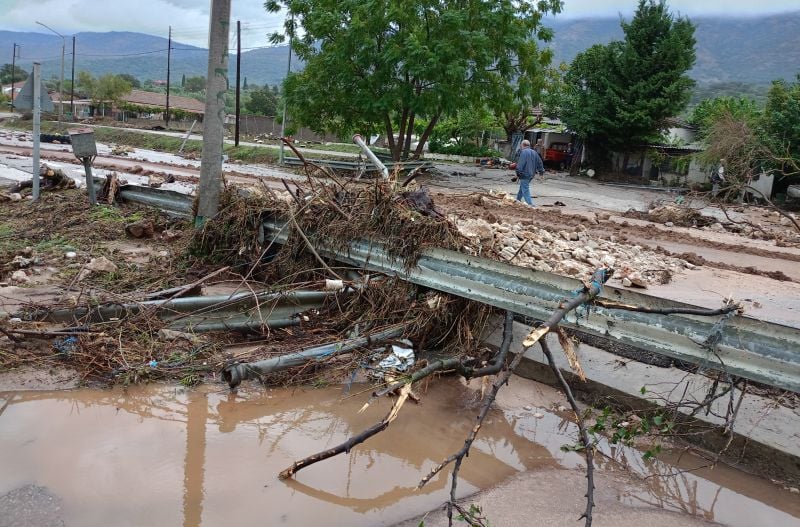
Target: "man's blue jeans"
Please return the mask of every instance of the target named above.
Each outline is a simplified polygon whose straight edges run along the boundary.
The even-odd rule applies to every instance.
[[[516,200],[523,201],[529,205],[534,206],[531,196],[530,191],[530,185],[532,178],[527,178],[519,177],[519,188]]]

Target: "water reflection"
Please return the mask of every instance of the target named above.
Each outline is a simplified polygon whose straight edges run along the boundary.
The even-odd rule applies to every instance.
[[[299,457],[337,443],[377,421],[386,412],[389,401],[381,401],[365,414],[356,413],[365,397],[341,400],[341,390],[274,390],[236,395],[208,390],[188,391],[158,387],[140,387],[124,390],[0,394],[0,465],[13,470],[0,474],[0,495],[29,481],[45,485],[64,498],[68,525],[173,524],[180,522],[186,527],[237,522],[242,525],[260,525],[281,521],[297,524],[320,522],[333,515],[348,525],[368,525],[399,520],[435,507],[445,500],[446,473],[420,491],[415,490],[420,477],[432,466],[460,447],[478,409],[471,392],[456,383],[439,383],[430,390],[420,406],[408,405],[389,429],[347,455],[335,458],[301,472],[294,481],[278,482],[275,474]],[[462,471],[462,492],[470,493],[497,483],[518,470],[556,464],[546,449],[515,434],[502,412],[494,412]],[[72,456],[65,456],[60,438],[68,438]]]

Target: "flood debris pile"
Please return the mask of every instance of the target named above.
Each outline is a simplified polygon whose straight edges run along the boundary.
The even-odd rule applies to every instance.
[[[454,356],[471,356],[477,360],[488,353],[479,340],[492,310],[487,306],[425,289],[394,278],[364,273],[321,256],[318,247],[343,250],[354,240],[380,240],[391,256],[410,268],[425,248],[435,246],[457,249],[471,244],[435,209],[429,197],[419,191],[394,193],[388,185],[377,183],[366,190],[358,185],[352,188],[317,185],[311,193],[287,191],[279,193],[272,191],[239,196],[231,190],[224,192],[222,211],[198,233],[190,246],[190,252],[197,257],[229,266],[247,279],[270,285],[270,290],[288,294],[299,291],[334,290],[321,306],[299,314],[300,327],[271,332],[269,342],[243,354],[236,352],[229,357],[227,378],[232,385],[237,385],[241,378],[232,379],[230,372],[237,365],[334,342],[379,334],[394,327],[403,330],[379,345],[409,338],[414,349]],[[371,369],[370,365],[382,351],[369,343],[344,353],[332,353],[285,373],[266,376],[249,368],[235,370],[272,383],[309,381],[309,373],[330,379],[336,376],[363,380]],[[280,244],[260,234],[260,224],[266,219],[282,222],[287,238]],[[297,341],[311,335],[317,339],[305,339],[299,347]]]
[[[367,191],[316,187],[314,194],[269,192],[242,194],[233,188],[226,190],[220,214],[199,231],[124,207],[103,206],[89,209],[79,192],[54,193],[28,209],[19,209],[23,221],[6,222],[16,235],[34,246],[4,252],[3,269],[19,266],[52,266],[52,272],[42,284],[58,286],[49,300],[19,305],[0,321],[5,340],[15,351],[1,358],[4,368],[29,363],[65,366],[76,370],[83,379],[105,382],[133,382],[169,377],[190,385],[214,377],[226,368],[327,345],[337,349],[310,364],[308,360],[284,373],[259,378],[269,383],[340,382],[344,376],[367,379],[391,353],[391,347],[408,338],[412,349],[480,360],[490,352],[479,342],[491,311],[490,307],[420,288],[392,278],[358,273],[315,255],[316,243],[342,247],[354,237],[388,240],[391,253],[410,266],[423,248],[435,245],[456,248],[467,243],[424,197],[413,193],[394,193],[380,184]],[[289,238],[280,245],[264,237],[260,227],[266,217],[283,218]],[[336,343],[363,338],[365,342],[343,354]],[[426,363],[421,353],[416,364]]]
[[[491,223],[480,218],[455,220],[460,233],[471,241],[481,255],[488,256],[498,254],[497,259],[539,271],[556,273],[580,278],[589,275],[597,269],[605,266],[616,269],[615,278],[621,285],[645,288],[651,284],[668,283],[671,277],[696,266],[681,259],[663,255],[636,245],[629,245],[593,237],[585,226],[581,224],[574,230],[562,230],[554,233],[536,226],[502,222]]]
[[[100,206],[90,208],[83,193],[74,189],[44,194],[36,203],[12,203],[0,208],[0,328],[5,330],[0,337],[0,368],[7,369],[24,364],[75,369],[85,378],[112,380],[111,373],[127,363],[131,367],[138,363],[129,361],[129,350],[146,350],[141,355],[144,365],[151,361],[149,350],[154,348],[152,336],[165,326],[151,317],[143,317],[129,324],[121,315],[124,310],[93,318],[92,313],[101,312],[104,306],[131,306],[154,299],[153,292],[166,290],[197,274],[205,274],[205,269],[191,267],[183,257],[186,245],[183,222],[161,215],[157,210],[130,205],[120,207]],[[152,236],[142,242],[126,234],[126,226],[143,223],[152,226]],[[55,313],[61,313],[61,317],[50,317]]]

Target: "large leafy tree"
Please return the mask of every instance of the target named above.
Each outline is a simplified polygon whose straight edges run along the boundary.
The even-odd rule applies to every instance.
[[[666,118],[677,115],[688,103],[693,82],[687,74],[695,62],[694,25],[686,18],[673,16],[664,0],[640,0],[635,14],[630,22],[621,22],[625,40],[594,46],[576,56],[566,77],[566,92],[562,106],[562,118],[570,128],[582,135],[593,150],[629,152],[657,138],[664,127]]]
[[[800,168],[800,74],[798,74],[794,83],[789,83],[783,80],[773,82],[763,114],[762,126],[767,136],[770,149],[774,152],[776,158],[783,166],[784,174],[797,175]]]
[[[129,93],[132,88],[130,83],[125,79],[118,75],[112,74],[108,74],[95,78],[89,73],[85,71],[81,71],[78,75],[78,86],[92,101],[92,105],[96,108],[104,105],[109,102],[113,104],[118,101],[121,97]]]
[[[285,82],[286,99],[294,119],[316,131],[328,131],[343,136],[355,131],[386,133],[394,159],[411,156],[411,137],[418,121],[426,123],[413,155],[417,157],[441,117],[456,115],[459,109],[487,107],[495,111],[515,100],[530,101],[526,94],[536,88],[536,80],[550,53],[539,48],[537,39],[547,40],[551,33],[541,25],[542,15],[561,11],[561,0],[499,0],[291,0],[269,0],[264,4],[270,12],[284,8],[288,12],[287,33],[294,35],[293,48],[305,63],[304,71],[290,75]]]
[[[268,116],[273,116],[277,115],[278,97],[268,85],[266,85],[262,88],[249,91],[250,97],[245,103],[245,110],[253,114]]]
[[[17,65],[14,65],[12,70],[12,64],[8,63],[1,66],[0,69],[0,84],[10,84],[12,80],[12,71],[13,73],[13,81],[16,83],[26,80],[28,76],[27,72]]]

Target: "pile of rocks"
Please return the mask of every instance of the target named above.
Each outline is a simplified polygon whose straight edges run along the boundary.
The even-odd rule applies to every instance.
[[[459,231],[470,240],[480,254],[499,254],[500,260],[537,270],[580,278],[588,277],[598,268],[605,266],[615,268],[615,280],[625,286],[645,287],[649,284],[663,283],[673,275],[696,266],[680,259],[663,255],[639,246],[620,243],[612,236],[607,239],[592,238],[584,225],[578,225],[577,230],[553,232],[534,226],[524,226],[520,224],[492,223],[479,219],[455,220]]]

